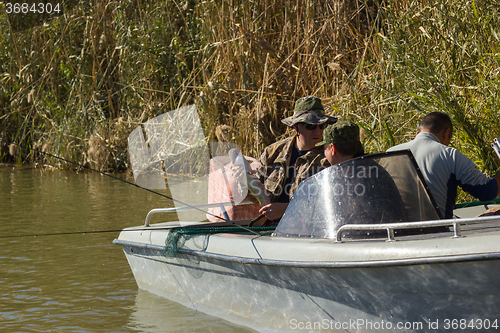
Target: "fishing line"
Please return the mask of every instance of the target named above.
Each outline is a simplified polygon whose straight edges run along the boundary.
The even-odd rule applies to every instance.
[[[27,237],[52,236],[65,235],[74,235],[83,234],[81,235],[90,234],[106,233],[115,232],[140,231],[163,230],[169,230],[175,227],[166,227],[164,228],[153,228],[155,229],[147,228],[139,228],[127,229],[105,230],[86,231],[64,232],[49,233],[35,234],[26,234],[14,235],[0,236],[0,239],[16,238]]]
[[[67,162],[80,167],[86,169],[96,172],[109,177],[126,183],[155,194],[159,195],[172,201],[210,215],[226,222],[228,222],[245,230],[258,235],[262,235],[259,233],[254,231],[237,224],[232,221],[196,207],[181,201],[160,193],[144,187],[140,186],[136,184],[123,179],[112,175],[72,161],[66,159],[37,149],[15,143],[10,143],[16,146],[42,154]],[[5,142],[1,138],[0,141]]]
[[[12,235],[0,236],[0,239],[18,238],[25,237],[53,236],[63,235],[94,234],[116,232],[137,232],[157,230],[169,230],[179,228],[188,228],[188,226],[182,227],[167,227],[169,226],[160,228],[156,227],[154,229],[150,228],[142,228],[138,227],[129,229],[101,230],[84,231],[64,232],[47,233],[35,234],[26,234]],[[203,229],[210,228],[215,229],[221,226],[211,226],[205,227],[198,225],[196,226],[192,226],[190,230]],[[248,229],[239,225],[232,223],[232,224],[245,230],[261,236],[261,234],[254,230]]]
[[[120,229],[112,230],[104,230],[86,231],[64,232],[51,233],[35,234],[24,234],[16,235],[0,236],[0,239],[18,238],[25,237],[51,236],[66,235],[72,235],[83,234],[81,235],[90,234],[106,233],[115,232],[141,231],[161,230],[169,230],[177,227],[165,227],[163,228],[153,228],[155,229],[147,228]],[[245,230],[261,236],[259,232],[246,228],[233,222],[230,223]],[[264,216],[260,214],[258,217],[253,219],[249,224],[251,227],[252,222],[256,221]],[[192,226],[194,229],[200,226]],[[217,226],[212,226],[213,228],[217,228]]]
[[[0,236],[0,239],[15,238],[28,237],[49,236],[66,235],[70,235],[83,234],[81,235],[90,234],[104,233],[113,232],[130,231],[134,231],[153,230],[151,229],[142,229],[126,230],[119,229],[115,230],[106,230],[90,231],[68,232],[53,233],[33,234],[12,235],[4,236]],[[158,228],[154,229],[158,231]]]

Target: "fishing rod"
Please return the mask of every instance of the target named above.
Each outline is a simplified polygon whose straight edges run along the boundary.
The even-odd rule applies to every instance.
[[[147,191],[161,196],[170,200],[191,208],[206,214],[208,214],[219,219],[223,221],[228,222],[245,230],[254,234],[261,235],[261,234],[257,232],[237,224],[230,220],[219,216],[189,204],[185,203],[182,201],[141,186],[126,180],[98,170],[64,158],[30,147],[11,142],[13,143],[10,143],[21,148],[21,149],[25,149],[52,157],[91,171],[93,171],[109,177],[126,183]],[[4,140],[0,139],[0,141],[5,142]],[[107,232],[105,231],[98,231],[101,232]],[[80,233],[85,233],[83,232],[77,232]],[[117,232],[113,230],[112,232]],[[60,234],[65,234],[64,232]]]
[[[85,231],[63,232],[46,233],[32,234],[28,234],[10,235],[0,236],[0,239],[20,238],[25,237],[55,236],[64,235],[95,234],[117,232],[123,232],[151,231],[151,228],[141,227],[129,229],[101,230],[89,230]],[[170,230],[178,227],[165,227],[161,228],[154,228],[155,231],[162,230]],[[247,230],[251,232],[256,233],[260,236],[261,234],[254,230],[248,229],[244,227],[237,225],[242,229],[246,231]],[[202,229],[205,227],[198,227],[192,226],[192,230],[198,228]],[[209,227],[210,228],[217,228],[217,226]],[[263,227],[255,227],[261,229]]]
[[[69,235],[83,234],[81,235],[88,234],[106,233],[111,232],[120,232],[125,230],[118,229],[116,230],[105,230],[89,231],[67,232],[48,233],[36,234],[26,234],[14,235],[0,236],[0,239],[12,238],[29,237],[48,236]],[[133,231],[142,230],[140,229],[134,229]]]

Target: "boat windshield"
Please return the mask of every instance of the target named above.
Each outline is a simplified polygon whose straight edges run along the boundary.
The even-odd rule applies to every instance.
[[[342,226],[348,224],[372,224],[434,220],[440,217],[434,201],[428,190],[411,152],[407,150],[362,156],[330,167],[314,175],[301,183],[297,189],[285,213],[275,231],[274,236],[283,237],[335,238],[337,230]],[[356,238],[370,236],[368,232],[351,232],[347,237]]]

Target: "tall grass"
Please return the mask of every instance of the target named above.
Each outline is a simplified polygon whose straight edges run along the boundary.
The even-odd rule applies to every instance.
[[[429,1],[409,2],[404,1],[392,4],[400,6],[396,9],[388,6],[385,12],[387,23],[377,36],[382,52],[379,63],[386,65],[380,68],[377,81],[371,80],[374,86],[387,91],[384,95],[388,97],[391,95],[408,106],[404,108],[405,114],[416,112],[419,118],[425,113],[432,111],[441,111],[449,114],[454,122],[457,134],[454,143],[456,147],[467,152],[483,169],[492,171],[500,166],[490,147],[492,138],[500,135],[499,64],[500,3],[493,1],[456,1],[449,3],[437,3]],[[406,140],[408,135],[407,128],[396,126],[393,131],[398,140]]]
[[[107,0],[82,2],[59,18],[25,31],[15,33],[10,30],[6,17],[2,17],[1,51],[2,63],[2,108],[1,112],[2,140],[18,142],[103,169],[118,169],[126,167],[126,134],[139,123],[182,105],[197,103],[209,140],[229,139],[242,147],[246,154],[257,156],[264,146],[285,135],[287,129],[279,120],[290,115],[294,100],[304,95],[314,94],[327,98],[334,94],[341,83],[342,71],[351,72],[363,51],[362,40],[376,7],[351,0],[336,4],[299,0],[292,3],[285,1],[117,1]],[[21,161],[34,161],[38,163],[55,163],[33,153],[20,154]]]
[[[493,138],[500,136],[500,101],[499,96],[500,48],[500,5],[500,1],[456,1],[440,2],[421,0],[417,1],[387,1],[379,8],[383,23],[369,42],[370,62],[363,73],[363,82],[358,85],[350,85],[348,90],[359,102],[356,107],[349,105],[343,108],[351,117],[360,121],[367,133],[367,143],[371,150],[383,150],[394,144],[410,140],[414,137],[418,124],[423,115],[432,111],[441,111],[450,115],[454,124],[455,137],[451,144],[467,155],[484,171],[492,175],[498,172],[500,163],[490,146]],[[461,193],[459,197],[463,200],[472,199]],[[345,93],[341,93],[338,98],[343,102]]]
[[[436,2],[427,0],[343,1],[271,1],[215,0],[199,1],[106,0],[81,2],[58,19],[15,34],[10,30],[6,16],[1,17],[0,50],[0,120],[2,141],[22,143],[102,169],[126,169],[127,165],[126,137],[139,123],[183,105],[196,103],[208,138],[212,141],[223,140],[234,142],[243,148],[245,154],[257,157],[265,146],[292,133],[280,121],[292,114],[294,100],[305,95],[315,94],[334,109],[332,113],[343,119],[355,121],[362,126],[366,151],[383,151],[393,145],[413,138],[420,119],[429,111],[443,111],[450,115],[455,125],[455,137],[452,144],[465,153],[485,172],[495,173],[500,165],[489,146],[493,138],[500,136],[499,60],[500,2],[480,0]],[[60,163],[23,151],[18,160],[47,164]],[[2,150],[3,160],[9,156],[5,146]]]

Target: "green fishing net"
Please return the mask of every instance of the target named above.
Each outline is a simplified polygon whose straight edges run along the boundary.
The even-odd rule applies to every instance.
[[[165,242],[165,257],[175,257],[179,249],[183,247],[187,240],[191,239],[198,236],[209,235],[219,233],[246,234],[252,234],[251,231],[256,232],[263,236],[270,236],[276,227],[275,226],[269,227],[246,227],[245,229],[235,226],[233,227],[182,227],[172,228],[169,232]]]

